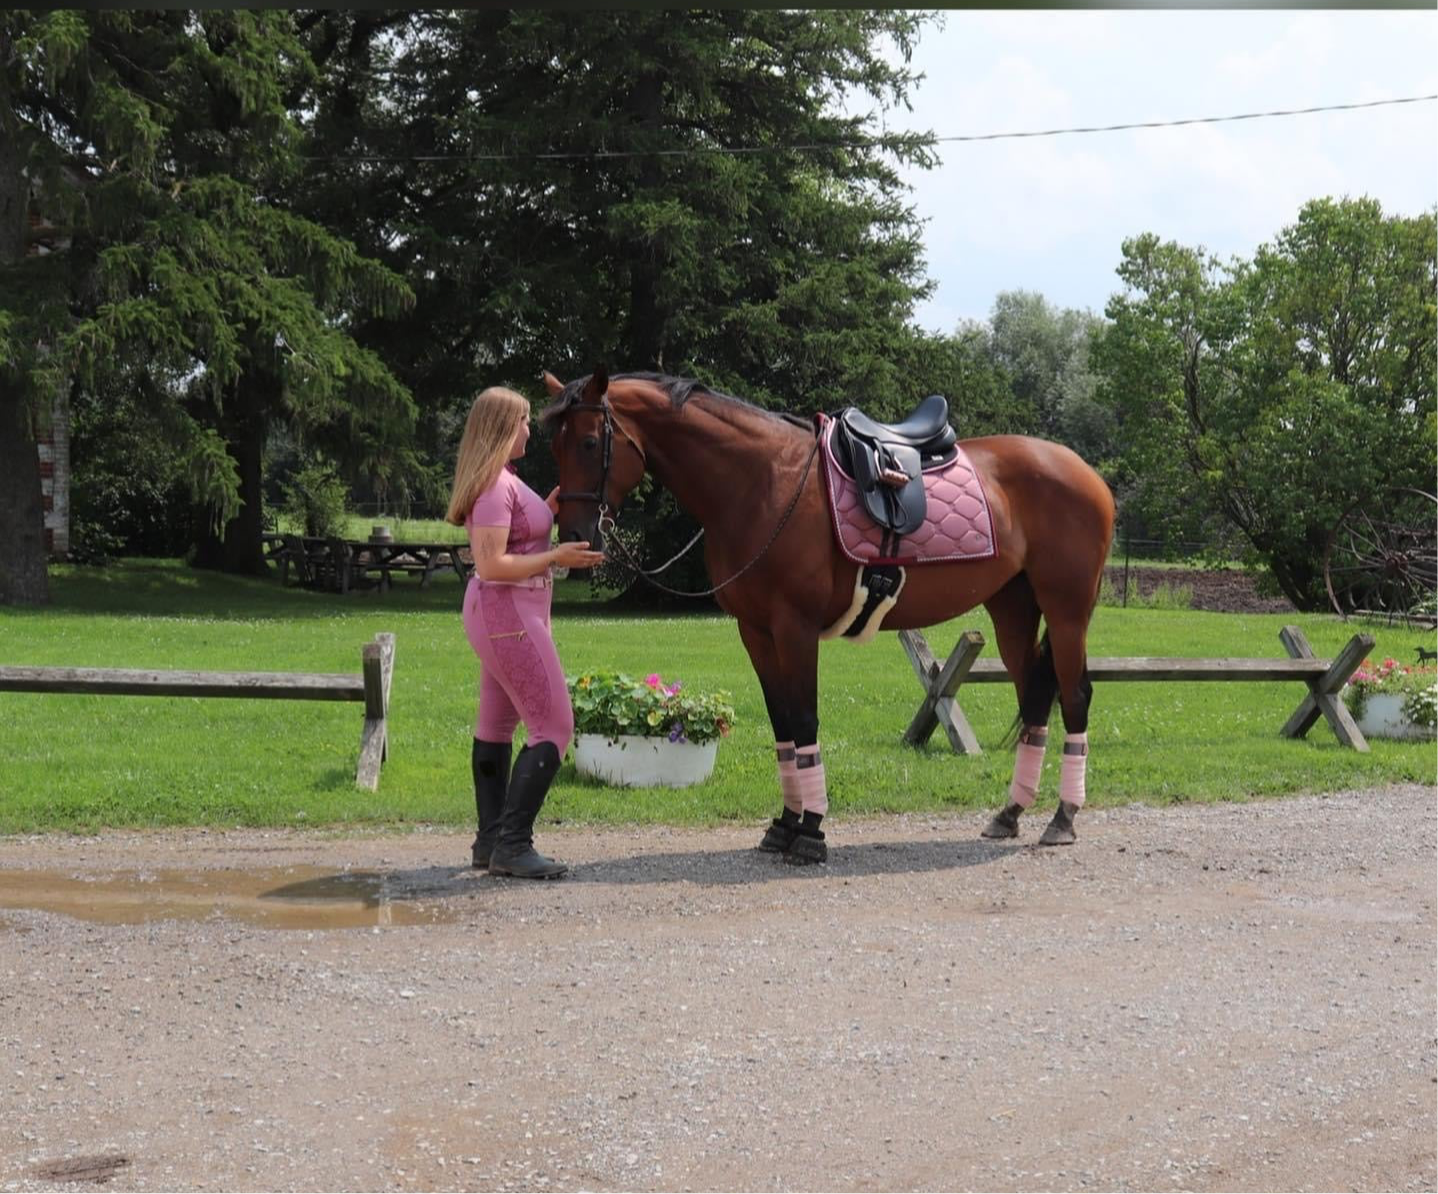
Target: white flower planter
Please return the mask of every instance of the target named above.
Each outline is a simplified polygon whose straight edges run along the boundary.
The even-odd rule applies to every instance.
[[[1359,728],[1366,737],[1378,737],[1400,739],[1431,739],[1435,737],[1435,727],[1415,725],[1403,715],[1403,696],[1390,693],[1375,693],[1369,695],[1365,703],[1362,716],[1356,719]]]
[[[704,744],[670,742],[667,738],[624,735],[611,739],[600,734],[581,734],[576,735],[574,753],[576,767],[579,772],[614,786],[629,787],[684,787],[703,782],[712,772],[719,744],[717,739]]]

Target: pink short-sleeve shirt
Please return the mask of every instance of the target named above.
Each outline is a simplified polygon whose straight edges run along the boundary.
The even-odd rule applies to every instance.
[[[548,549],[554,518],[544,500],[519,478],[511,466],[506,465],[495,484],[479,496],[474,503],[467,520],[466,526],[507,527],[509,531],[505,553],[517,555],[538,554]]]

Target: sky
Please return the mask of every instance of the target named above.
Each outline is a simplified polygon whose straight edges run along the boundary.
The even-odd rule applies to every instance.
[[[1210,125],[939,146],[941,166],[902,172],[924,229],[925,257],[937,291],[915,311],[920,325],[951,333],[962,318],[985,319],[1001,290],[1036,290],[1056,306],[1101,310],[1120,285],[1115,273],[1124,239],[1147,231],[1227,257],[1247,256],[1295,220],[1303,202],[1318,196],[1372,196],[1391,214],[1415,215],[1438,202],[1438,101],[1418,104]],[[930,130],[938,136],[1188,118],[1438,94],[1438,12],[1287,11],[946,12],[942,29],[926,26],[911,65],[928,76],[911,96],[913,111],[887,109],[876,128]]]

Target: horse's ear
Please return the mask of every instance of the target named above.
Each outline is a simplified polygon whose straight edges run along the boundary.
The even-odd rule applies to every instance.
[[[608,390],[609,380],[606,366],[598,364],[584,387],[584,395],[587,401],[598,402]]]
[[[551,397],[558,397],[562,392],[564,388],[564,384],[557,379],[553,374],[546,370],[542,373],[542,378]]]

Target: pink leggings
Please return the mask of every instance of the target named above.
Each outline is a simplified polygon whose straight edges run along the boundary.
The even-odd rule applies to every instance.
[[[482,664],[480,696],[474,737],[491,742],[509,742],[521,719],[528,730],[528,743],[553,742],[562,757],[573,734],[573,714],[563,673],[551,635],[550,618],[551,588],[481,582],[472,576],[466,591],[463,610],[464,631]]]

